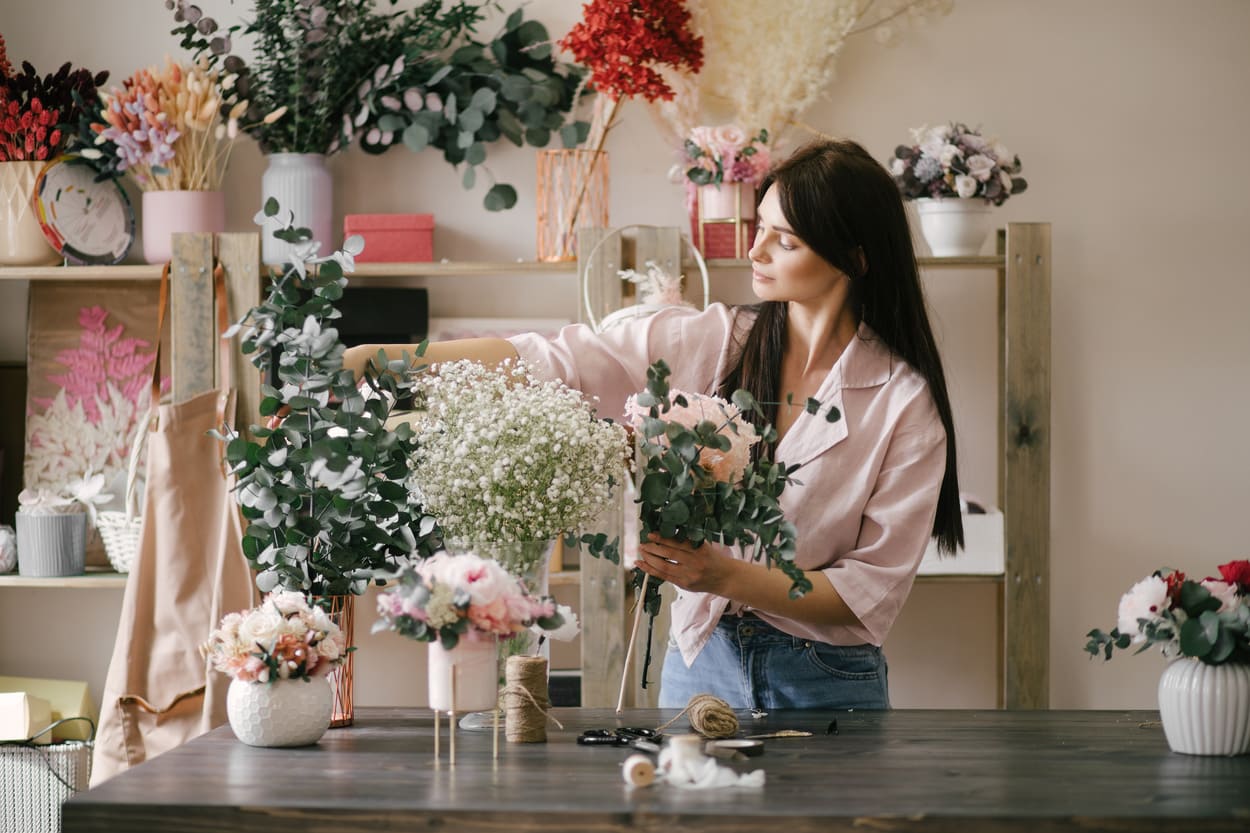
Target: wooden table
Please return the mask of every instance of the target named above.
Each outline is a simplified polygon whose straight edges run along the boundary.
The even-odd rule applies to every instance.
[[[660,784],[644,789],[627,788],[619,769],[629,750],[576,745],[580,730],[608,726],[657,726],[675,711],[629,710],[620,718],[609,710],[556,709],[564,729],[551,728],[547,744],[509,744],[500,739],[500,757],[492,762],[490,732],[457,732],[457,766],[448,766],[446,736],[440,762],[433,755],[432,713],[425,710],[358,708],[354,727],[329,731],[315,747],[291,750],[247,748],[225,726],[71,799],[64,807],[64,833],[91,831],[269,831],[532,831],[715,831],[719,833],[888,830],[927,831],[1250,831],[1250,758],[1192,757],[1169,752],[1155,712],[1021,711],[775,712],[762,719],[743,718],[746,734],[787,728],[812,730],[812,737],[767,740],[765,755],[730,765],[738,769],[764,768],[766,786],[693,791]],[[835,716],[839,733],[824,734]],[[684,717],[669,732],[685,731]]]

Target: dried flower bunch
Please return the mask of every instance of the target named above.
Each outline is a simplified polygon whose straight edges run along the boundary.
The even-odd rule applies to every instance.
[[[40,76],[29,62],[21,62],[21,72],[16,72],[8,58],[4,40],[0,36],[0,161],[41,161],[53,159],[65,148],[71,134],[61,125],[77,123],[83,111],[83,102],[95,101],[97,87],[105,83],[108,72],[93,74],[87,69],[72,69],[70,63],[64,63],[55,74]]]
[[[348,646],[346,636],[323,608],[309,602],[301,592],[279,591],[267,595],[261,605],[248,611],[227,614],[200,650],[216,669],[240,681],[266,684],[281,680],[307,680],[325,676],[342,663],[354,647]]]
[[[164,66],[141,69],[103,96],[102,123],[91,123],[96,147],[84,148],[80,154],[98,162],[100,171],[129,172],[143,190],[217,190],[221,185],[229,155],[240,129],[239,119],[247,109],[247,101],[238,102],[226,111],[218,71],[210,69],[204,60],[189,66],[167,59]],[[283,115],[280,110],[264,117],[271,123]]]
[[[419,376],[414,390],[418,409],[425,411],[419,421],[409,483],[413,498],[438,520],[446,538],[477,542],[547,541],[574,530],[596,516],[612,497],[615,473],[626,456],[627,442],[623,427],[597,418],[581,394],[561,384],[537,379],[523,362],[505,362],[497,368],[463,360],[440,364],[437,373]]]
[[[392,631],[416,641],[437,642],[450,651],[462,639],[473,641],[494,637],[512,637],[532,628],[563,634],[567,615],[576,622],[567,606],[557,606],[552,598],[532,595],[521,581],[494,561],[471,553],[454,555],[437,553],[421,563],[403,568],[395,585],[378,597],[378,613],[382,618],[373,626],[373,632]]]
[[[1178,570],[1162,569],[1135,584],[1120,600],[1117,625],[1109,634],[1097,629],[1090,630],[1085,650],[1095,657],[1101,654],[1109,661],[1115,649],[1125,650],[1132,645],[1138,645],[1137,654],[1158,645],[1165,657],[1191,657],[1211,665],[1230,663],[1250,663],[1250,559],[1218,565],[1220,578],[1208,577],[1197,582]]]
[[[1009,197],[1027,190],[1027,182],[1019,176],[1022,166],[1018,156],[1014,155],[996,138],[984,138],[979,129],[972,129],[961,123],[953,122],[946,125],[911,129],[913,145],[898,145],[888,166],[904,199],[933,198],[980,198],[999,206]]]
[[[292,247],[290,262],[272,270],[268,295],[225,335],[242,335],[241,350],[262,373],[260,413],[266,418],[284,414],[278,425],[252,427],[251,439],[225,433],[227,460],[237,478],[236,496],[247,524],[241,548],[257,574],[257,585],[264,593],[279,587],[322,595],[361,594],[378,570],[395,570],[402,557],[423,557],[442,547],[434,520],[411,502],[404,483],[415,446],[414,431],[405,423],[390,431],[386,424],[396,401],[407,394],[419,367],[419,354],[368,368],[360,381],[342,363],[344,348],[333,322],[341,315],[335,307],[363,244],[359,236],[348,237],[342,250],[317,258],[310,229],[293,227],[289,211],[284,219],[277,201],[270,199],[255,221]]]

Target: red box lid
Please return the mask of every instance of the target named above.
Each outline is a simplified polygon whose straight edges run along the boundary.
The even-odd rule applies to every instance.
[[[344,228],[348,234],[366,231],[405,231],[432,230],[434,226],[434,218],[432,214],[350,214],[344,217]]]

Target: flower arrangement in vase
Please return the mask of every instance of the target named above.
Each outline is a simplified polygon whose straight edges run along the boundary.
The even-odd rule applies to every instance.
[[[30,62],[22,62],[18,72],[9,61],[4,40],[0,36],[0,264],[31,265],[56,261],[57,254],[45,238],[31,204],[36,179],[43,166],[66,149],[72,134],[64,125],[78,122],[86,102],[95,100],[97,87],[107,80],[108,72],[93,74],[85,69],[72,69],[70,62],[62,65],[55,74],[39,75]]]
[[[377,598],[379,618],[373,632],[392,631],[410,639],[431,643],[429,676],[430,706],[437,710],[466,711],[494,709],[497,697],[496,641],[500,638],[509,638],[533,630],[571,639],[576,633],[576,618],[566,606],[557,606],[552,598],[538,595],[496,561],[470,552],[456,555],[441,552],[415,565],[406,566],[399,572],[396,582]]]
[[[1093,656],[1112,657],[1114,651],[1137,645],[1137,654],[1156,646],[1171,662],[1159,682],[1159,706],[1166,737],[1173,750],[1195,754],[1242,754],[1250,752],[1250,559],[1219,565],[1220,578],[1209,577],[1196,582],[1177,570],[1161,569],[1135,584],[1119,601],[1117,626],[1108,633],[1098,629],[1090,630],[1085,650]]]
[[[777,567],[791,579],[790,596],[797,598],[811,590],[811,582],[794,562],[797,531],[785,518],[778,499],[800,467],[771,459],[778,432],[763,420],[763,410],[749,392],[738,389],[729,402],[719,397],[672,390],[668,383],[670,369],[662,359],[648,368],[646,389],[627,399],[626,412],[634,428],[638,458],[637,490],[640,509],[639,542],[645,542],[653,535],[698,546],[705,542],[739,547],[745,557]],[[649,613],[649,625],[642,681],[644,689],[651,652],[651,627],[661,608],[660,583],[635,567],[631,581],[643,600],[636,610],[635,635],[642,611]],[[581,536],[591,554],[620,563],[619,541],[607,542],[605,536]],[[824,411],[824,420],[833,423],[842,418],[839,409],[809,398],[804,406],[809,415]],[[634,636],[627,651],[632,655]]]
[[[680,168],[686,186],[687,209],[692,221],[693,238],[706,257],[745,257],[753,236],[750,232],[750,222],[754,216],[755,188],[768,171],[771,161],[768,131],[763,129],[751,137],[739,125],[727,124],[714,127],[700,125],[691,129],[683,144]],[[717,234],[725,220],[732,225],[732,237]]]
[[[990,206],[1000,206],[1011,196],[1025,191],[1027,183],[1019,174],[1022,166],[1020,160],[995,138],[984,138],[980,131],[957,122],[912,130],[913,145],[899,145],[888,166],[905,200],[915,200],[925,238],[936,256],[974,255],[978,253],[988,233],[991,221]]]
[[[399,142],[414,151],[437,147],[449,163],[462,169],[463,187],[473,188],[490,144],[504,137],[517,145],[545,146],[558,130],[567,141],[585,136],[586,124],[565,124],[581,82],[577,68],[554,60],[545,27],[515,9],[495,36],[485,42],[474,39],[475,29],[497,5],[493,0],[475,0],[445,4],[437,0],[424,0],[408,10],[396,10],[396,0],[324,0],[315,4],[270,0],[252,0],[248,23],[224,26],[184,0],[166,0],[166,6],[174,10],[182,47],[224,68],[223,87],[229,101],[250,99],[247,129],[266,154],[332,155],[358,140],[364,151],[380,154]],[[505,183],[494,183],[483,200],[488,210],[504,210],[516,204],[516,190]],[[264,124],[263,114],[284,106],[290,111],[281,122]],[[235,52],[235,37],[250,41],[250,62]],[[314,239],[328,241],[326,233],[314,226]]]
[[[200,649],[215,669],[232,677],[227,696],[227,713],[232,728],[242,742],[256,746],[300,746],[317,742],[330,724],[334,694],[324,680],[356,649],[323,607],[310,603],[301,592],[281,591],[268,594],[259,606],[248,611],[227,614]]]
[[[90,143],[78,152],[91,161],[103,176],[129,174],[142,191],[144,257],[151,264],[170,260],[172,233],[194,231],[218,233],[225,230],[225,198],[220,189],[226,166],[249,102],[241,101],[227,108],[219,72],[202,59],[194,64],[181,64],[168,59],[163,67],[142,68],[102,96],[103,108],[95,114],[99,121],[89,121]],[[262,122],[280,120],[283,111],[278,110],[264,116]]]

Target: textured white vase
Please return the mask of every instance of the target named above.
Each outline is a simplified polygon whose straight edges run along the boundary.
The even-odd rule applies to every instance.
[[[309,680],[278,680],[271,683],[246,682],[233,679],[227,692],[227,714],[230,725],[238,739],[248,745],[262,747],[291,747],[315,744],[329,727],[333,703],[333,693],[326,679],[322,677]]]
[[[172,254],[172,234],[179,232],[198,232],[221,233],[226,229],[226,207],[223,191],[151,190],[142,193],[142,229],[144,258],[149,264],[169,262]]]
[[[429,708],[441,711],[468,712],[492,711],[496,708],[498,696],[498,645],[494,636],[478,640],[460,639],[455,648],[447,650],[438,642],[429,642],[428,673]]]
[[[85,569],[85,550],[87,538],[87,516],[85,512],[58,514],[31,514],[19,511],[15,516],[17,554],[19,574],[28,577],[55,577],[81,575]]]
[[[37,161],[0,161],[0,265],[45,265],[57,262],[59,256],[42,232],[31,200],[36,179],[45,162]]]
[[[285,219],[290,211],[294,214],[294,227],[308,227],[320,245],[319,254],[326,255],[336,249],[336,239],[332,234],[332,178],[327,166],[327,157],[322,154],[274,153],[267,156],[268,165],[262,177],[262,205],[272,197],[278,201],[280,208],[279,218]],[[281,264],[288,259],[291,249],[290,245],[273,237],[271,229],[266,228],[262,233],[262,261],[267,264]]]
[[[956,198],[941,199],[917,199],[915,202],[923,236],[935,257],[978,256],[992,227],[992,204],[981,198],[960,199]]]
[[[1217,755],[1230,756],[1250,753],[1250,665],[1235,663],[1209,665],[1193,658],[1180,658],[1170,663],[1161,676],[1158,689],[1160,716],[1169,746],[1176,752],[1195,755]]]

